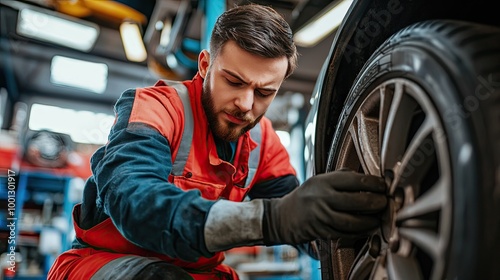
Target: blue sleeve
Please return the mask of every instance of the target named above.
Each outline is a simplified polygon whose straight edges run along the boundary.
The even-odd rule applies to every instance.
[[[258,183],[249,191],[248,195],[251,199],[262,198],[274,198],[281,197],[287,194],[299,186],[299,182],[296,176],[292,175],[288,175],[280,177],[274,179],[263,182]]]
[[[108,143],[98,157],[92,161],[93,178],[97,187],[97,207],[101,206],[105,214],[109,216],[123,236],[131,242],[143,248],[187,261],[195,261],[199,256],[209,257],[213,255],[206,249],[203,232],[205,220],[210,208],[215,202],[207,200],[202,198],[198,190],[184,191],[167,181],[172,167],[171,153],[168,141],[160,132],[149,126],[139,123],[128,123],[135,95],[135,90],[130,90],[123,93],[115,107],[117,118],[110,132]]]

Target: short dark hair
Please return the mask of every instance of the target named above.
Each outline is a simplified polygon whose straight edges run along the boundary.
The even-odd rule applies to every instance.
[[[269,6],[254,4],[246,4],[229,9],[219,16],[212,32],[210,46],[211,59],[215,59],[219,54],[224,44],[229,40],[233,40],[243,49],[253,54],[268,58],[277,58],[285,56],[288,60],[288,67],[285,78],[291,75],[297,66],[297,52],[296,47],[293,41],[293,35],[290,26],[280,14]]]

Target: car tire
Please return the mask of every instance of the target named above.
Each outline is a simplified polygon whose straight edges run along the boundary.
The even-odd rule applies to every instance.
[[[323,240],[319,241],[322,279],[493,279],[500,275],[498,256],[500,249],[500,30],[494,27],[464,22],[440,20],[421,22],[405,28],[392,36],[374,52],[357,77],[345,101],[335,132],[328,158],[327,172],[346,167],[360,172],[384,177],[388,186],[389,205],[382,217],[382,226],[370,235],[351,239]]]

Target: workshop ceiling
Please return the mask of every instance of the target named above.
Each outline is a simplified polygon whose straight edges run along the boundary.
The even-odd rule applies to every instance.
[[[20,90],[27,92],[45,91],[49,95],[70,96],[62,88],[56,87],[49,82],[48,74],[52,57],[58,54],[91,61],[97,58],[108,65],[111,77],[108,81],[107,95],[94,96],[94,101],[112,103],[124,89],[151,85],[156,81],[158,76],[154,75],[149,62],[131,63],[126,57],[119,31],[120,24],[125,18],[130,17],[136,22],[140,22],[144,38],[148,35],[148,30],[154,29],[154,20],[155,10],[162,6],[175,16],[180,5],[187,0],[117,0],[113,1],[91,0],[21,0],[17,1],[5,0],[0,0],[0,3],[8,7],[12,7],[14,2],[24,3],[38,6],[63,13],[98,25],[100,30],[99,36],[95,45],[90,52],[86,53],[63,48],[55,48],[47,44],[28,44],[33,41],[13,36],[28,43],[18,43],[0,44],[2,50],[12,54],[13,67],[19,81],[30,79],[32,83],[20,83]],[[299,66],[293,75],[284,82],[275,103],[279,106],[288,106],[286,97],[298,93],[304,96],[304,106],[308,107],[310,97],[318,75],[330,49],[334,34],[330,35],[312,47],[298,47],[299,57]],[[294,31],[296,31],[334,1],[318,0],[227,0],[227,7],[252,3],[268,5],[274,8],[287,20]],[[16,18],[12,17],[11,27],[3,28],[7,34],[14,32]],[[122,6],[100,7],[94,6],[115,2]],[[5,13],[4,20],[9,23],[9,13]],[[78,94],[71,93],[72,96],[89,96],[82,94]],[[191,5],[196,5],[199,1],[191,0]],[[209,5],[212,1],[206,0]]]

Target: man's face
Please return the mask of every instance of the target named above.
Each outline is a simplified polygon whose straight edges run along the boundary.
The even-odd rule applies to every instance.
[[[223,47],[219,54],[211,64],[208,52],[204,51],[199,56],[199,72],[204,79],[202,99],[203,106],[212,132],[218,137],[226,141],[235,141],[244,133],[256,125],[265,113],[275,96],[284,79],[288,65],[287,57],[273,58],[264,58],[245,51],[232,41],[228,41]]]

